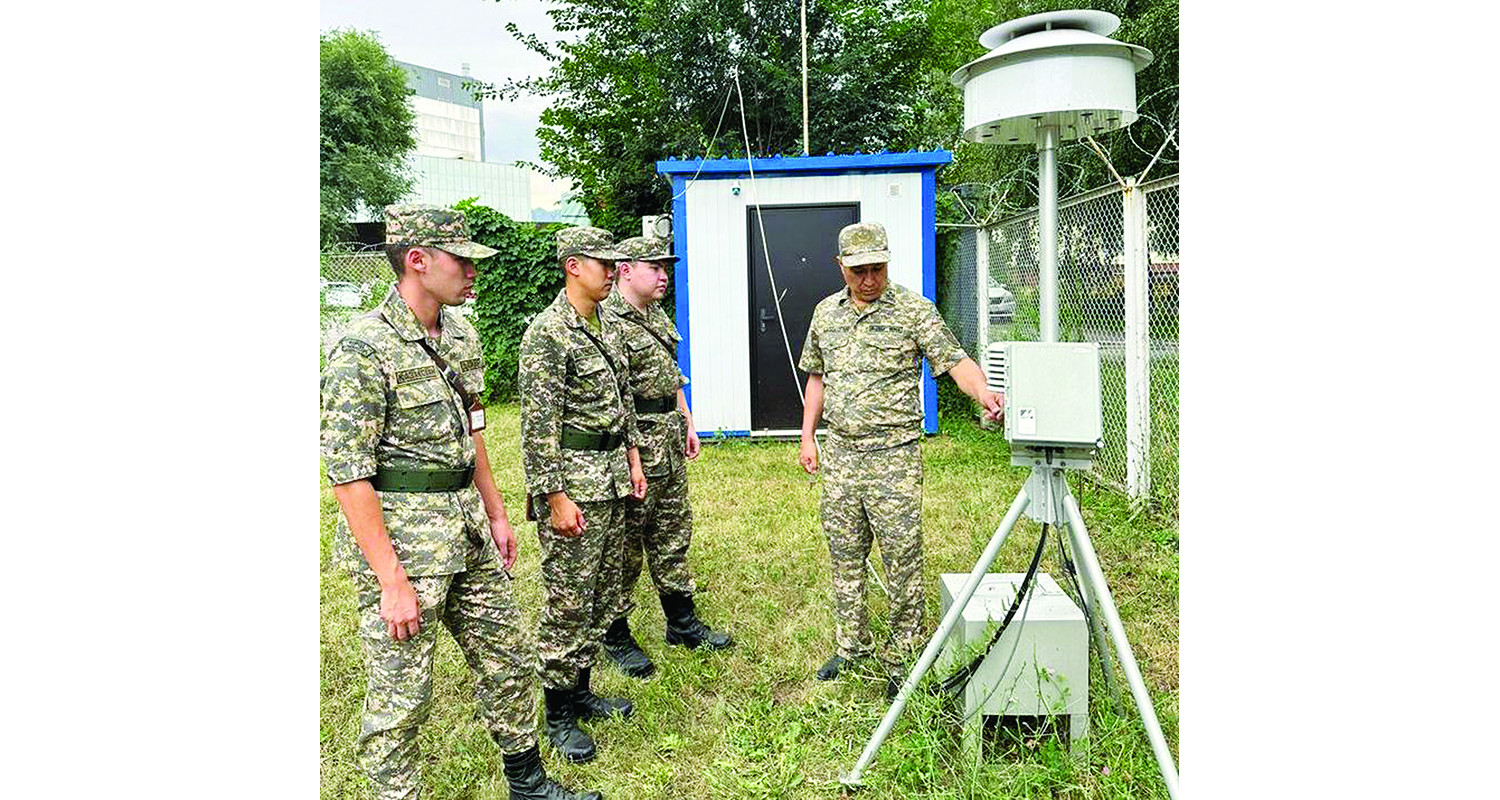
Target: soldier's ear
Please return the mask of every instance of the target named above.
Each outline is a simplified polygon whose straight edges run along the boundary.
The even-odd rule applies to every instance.
[[[419,273],[425,273],[430,266],[431,256],[424,248],[418,247],[412,247],[407,250],[404,259],[404,264],[407,270]]]

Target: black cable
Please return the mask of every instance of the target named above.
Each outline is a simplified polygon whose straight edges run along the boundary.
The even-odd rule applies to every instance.
[[[989,652],[997,643],[1019,609],[1023,600],[1029,591],[1040,562],[1046,544],[1048,527],[1047,523],[1043,523],[1041,534],[1032,561],[1012,603],[1001,623],[982,650],[973,657],[971,661],[938,684],[937,691],[955,696],[977,671]]]
[[[1077,602],[1085,617],[1086,624],[1091,634],[1094,629],[1091,610],[1079,583],[1075,565],[1068,556],[1064,546],[1063,539],[1059,538],[1057,544],[1060,565],[1067,581],[1067,586],[1072,589],[1076,596]]]

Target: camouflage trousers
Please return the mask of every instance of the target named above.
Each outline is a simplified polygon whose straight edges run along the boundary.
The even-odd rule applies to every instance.
[[[380,613],[381,588],[373,574],[353,573],[359,604],[359,631],[367,666],[367,685],[361,729],[356,746],[357,759],[372,782],[375,800],[418,797],[420,787],[420,754],[417,742],[418,728],[427,719],[432,702],[432,663],[441,621],[453,635],[476,678],[477,719],[495,736],[503,754],[524,752],[536,743],[536,719],[533,680],[534,650],[507,576],[493,567],[451,574],[409,578],[420,608],[420,633],[404,642],[392,638]]]
[[[626,499],[577,503],[587,526],[578,537],[566,537],[552,529],[546,500],[537,498],[535,509],[541,557],[540,573],[545,592],[537,640],[538,672],[544,688],[568,688],[576,685],[580,670],[592,666],[604,633],[613,620],[618,604]]]
[[[692,512],[688,497],[687,470],[685,466],[674,473],[649,477],[647,495],[642,501],[627,500],[623,544],[620,597],[616,617],[627,617],[635,607],[634,592],[642,570],[643,555],[658,593],[694,593],[695,585],[687,560],[692,531]]]
[[[923,561],[921,518],[922,467],[919,441],[877,451],[858,451],[831,435],[823,442],[821,463],[822,483],[821,517],[831,556],[837,654],[847,658],[877,655],[889,666],[902,665],[923,642],[924,593],[922,583]],[[867,558],[876,539],[879,543],[889,595],[891,631],[883,653],[875,654],[866,605]]]

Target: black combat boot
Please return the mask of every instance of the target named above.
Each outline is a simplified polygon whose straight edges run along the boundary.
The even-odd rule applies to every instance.
[[[584,668],[580,672],[577,688],[573,694],[574,710],[578,718],[583,720],[604,719],[617,715],[623,718],[629,718],[633,713],[633,704],[626,698],[603,698],[596,695],[590,690],[591,668]]]
[[[603,794],[595,791],[575,793],[549,779],[542,764],[538,747],[534,746],[521,753],[504,755],[504,770],[510,789],[509,800],[603,800]]]
[[[641,648],[631,634],[626,616],[621,616],[614,621],[604,634],[603,647],[608,658],[624,673],[629,676],[644,679],[655,673],[655,666]]]
[[[577,763],[591,761],[596,755],[595,744],[589,735],[577,726],[578,715],[574,709],[575,688],[554,689],[544,688],[545,713],[548,739],[554,748],[567,760]]]
[[[849,661],[836,653],[816,672],[817,679],[821,681],[828,681],[837,678],[842,667]]]
[[[720,650],[732,647],[733,641],[729,634],[713,631],[697,617],[692,595],[684,592],[660,593],[661,602],[666,620],[666,629],[665,640],[668,645],[680,644],[693,649],[706,645],[711,649]]]

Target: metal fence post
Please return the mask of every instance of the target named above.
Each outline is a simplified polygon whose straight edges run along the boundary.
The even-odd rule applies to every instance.
[[[1150,495],[1150,444],[1149,383],[1150,352],[1148,290],[1150,281],[1147,242],[1145,196],[1134,178],[1128,178],[1122,195],[1123,219],[1125,319],[1126,457],[1126,489],[1131,498],[1144,498]]]
[[[989,257],[990,229],[985,227],[977,227],[975,231],[975,253],[976,287],[978,299],[977,310],[977,351],[974,355],[980,363],[984,363],[986,349],[990,342],[989,321],[990,299]]]

